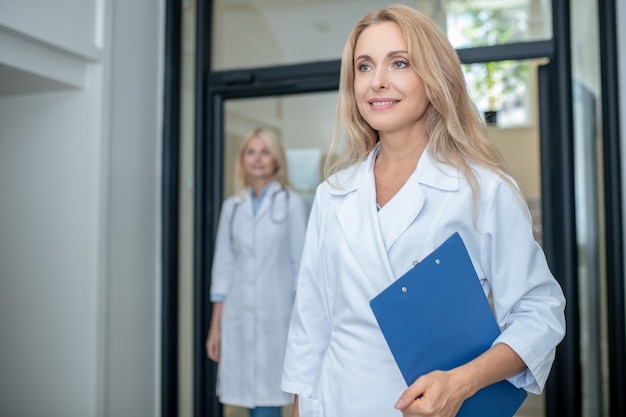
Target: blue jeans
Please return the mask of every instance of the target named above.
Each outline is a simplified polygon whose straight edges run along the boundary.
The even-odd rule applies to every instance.
[[[281,417],[281,407],[257,407],[249,410],[249,417]]]

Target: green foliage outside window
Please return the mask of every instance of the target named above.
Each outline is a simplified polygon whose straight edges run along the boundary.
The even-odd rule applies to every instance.
[[[464,65],[464,71],[473,96],[478,106],[484,110],[498,110],[508,103],[518,102],[524,95],[529,68],[527,63],[523,61],[498,61],[485,63]],[[455,22],[459,24],[457,29],[464,41],[463,47],[474,47],[499,45],[523,40],[527,32],[526,23],[526,15],[521,9],[482,9],[457,7],[451,10],[455,16]]]

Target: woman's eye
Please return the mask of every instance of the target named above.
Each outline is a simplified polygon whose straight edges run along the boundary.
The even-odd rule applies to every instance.
[[[408,67],[408,63],[405,61],[394,61],[393,63],[393,67],[397,69],[400,69]]]
[[[358,71],[363,72],[368,71],[370,68],[370,66],[366,64],[359,64],[357,67]]]

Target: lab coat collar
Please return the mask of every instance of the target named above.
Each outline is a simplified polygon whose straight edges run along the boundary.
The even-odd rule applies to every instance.
[[[459,189],[459,179],[463,174],[455,167],[438,161],[431,156],[430,148],[427,146],[421,156],[414,174],[418,183],[442,190],[453,191]],[[377,143],[374,149],[370,152],[365,160],[333,175],[330,180],[331,185],[330,193],[334,195],[344,195],[357,190],[362,183],[367,173],[373,171],[374,163],[380,147],[380,143]]]
[[[384,207],[390,214],[378,213],[376,207],[375,183],[373,170],[378,149],[378,145],[364,161],[338,173],[331,180],[332,184],[341,184],[341,188],[331,187],[331,194],[344,197],[337,204],[337,216],[345,236],[354,254],[358,260],[371,284],[380,292],[395,280],[387,253],[401,234],[405,231],[420,213],[425,203],[425,197],[421,185],[447,190],[456,190],[459,186],[459,171],[451,166],[434,162],[427,150],[423,152],[416,169],[407,182],[403,190],[387,203],[390,207]]]
[[[262,215],[269,210],[272,198],[273,198],[275,193],[281,189],[281,184],[277,181],[273,181],[267,185],[267,190],[256,215],[256,218],[261,218]],[[252,200],[251,195],[252,189],[249,185],[239,192],[236,196],[236,203],[240,205],[241,210],[251,217],[253,217]]]
[[[436,160],[431,154],[431,151],[428,146],[423,153],[419,161],[414,175],[416,176],[419,183],[434,188],[447,191],[455,191],[459,189],[459,180],[462,176],[461,171],[453,166]]]
[[[269,211],[273,201],[276,197],[276,193],[281,189],[281,184],[277,181],[273,181],[266,186],[267,190],[265,195],[257,211],[256,218],[259,219]],[[252,209],[252,205],[250,193],[250,188],[248,194],[248,198],[250,205],[250,209]]]

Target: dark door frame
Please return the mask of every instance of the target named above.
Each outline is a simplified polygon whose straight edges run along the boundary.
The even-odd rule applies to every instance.
[[[550,41],[458,50],[462,62],[474,63],[506,59],[549,58],[551,62],[540,70],[540,110],[544,121],[551,121],[541,125],[542,174],[545,197],[550,196],[544,204],[544,229],[548,238],[544,244],[551,267],[564,288],[568,301],[568,335],[560,346],[548,388],[548,416],[580,416],[580,374],[578,333],[575,207],[573,197],[571,66],[569,36],[569,0],[552,0],[554,38]],[[221,139],[223,132],[222,116],[224,101],[229,99],[333,90],[337,88],[339,61],[219,73],[210,71],[212,0],[197,3],[197,28],[195,162],[194,321],[194,417],[221,416],[221,410],[214,395],[215,367],[205,356],[204,343],[209,321],[208,282],[214,236],[222,198],[221,178],[223,146]],[[163,138],[162,229],[163,255],[162,400],[162,416],[177,415],[177,320],[178,210],[179,148],[180,34],[180,18],[181,0],[166,0],[165,92]],[[624,416],[625,393],[624,340],[624,293],[621,226],[622,222],[619,147],[619,114],[617,106],[617,56],[615,44],[615,0],[598,0],[600,5],[603,88],[603,108],[605,181],[607,234],[608,284],[612,296],[608,305],[610,349],[610,389],[611,417]]]
[[[161,226],[161,267],[162,272],[161,309],[161,377],[160,385],[161,393],[160,404],[162,417],[175,416],[178,412],[178,272],[179,200],[180,156],[180,103],[182,48],[182,0],[165,0],[164,74],[163,87],[164,88],[162,137]]]
[[[600,53],[602,88],[602,108],[604,179],[605,216],[606,222],[607,296],[609,379],[609,413],[610,417],[626,416],[626,333],[626,324],[623,320],[626,316],[625,291],[624,247],[623,224],[621,152],[620,145],[620,112],[618,92],[619,78],[617,44],[617,21],[616,0],[599,0]]]

